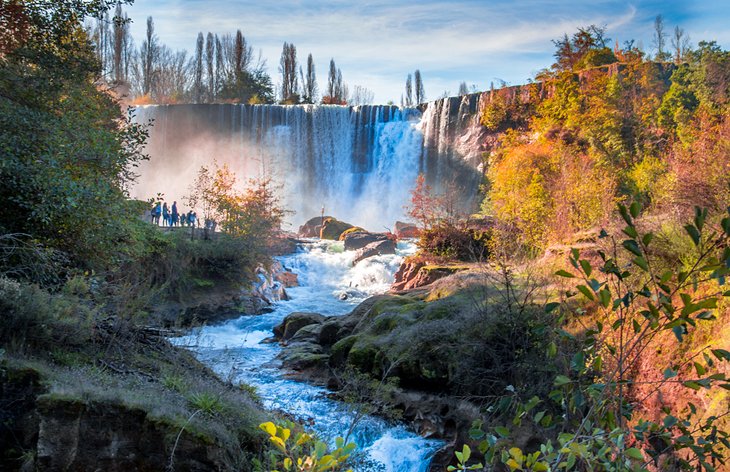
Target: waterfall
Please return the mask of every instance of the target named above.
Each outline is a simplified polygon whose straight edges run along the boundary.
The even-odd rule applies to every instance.
[[[154,119],[147,147],[151,159],[140,166],[138,183],[132,191],[134,198],[146,199],[162,192],[167,200],[182,202],[200,166],[226,163],[242,179],[269,176],[279,185],[283,205],[295,213],[290,219],[294,229],[302,222],[321,213],[323,206],[325,213],[375,231],[392,228],[395,221],[405,219],[404,206],[409,203],[411,190],[419,172],[425,172],[428,182],[438,191],[444,191],[450,182],[457,182],[463,192],[462,204],[472,204],[481,178],[475,166],[448,149],[457,132],[449,128],[451,108],[436,101],[433,107],[427,107],[424,116],[416,109],[400,109],[394,106],[333,106],[299,105],[294,106],[222,104],[155,105],[138,107],[136,119],[139,123]]]

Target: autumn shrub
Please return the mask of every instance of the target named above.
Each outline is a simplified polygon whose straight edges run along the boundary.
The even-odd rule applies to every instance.
[[[484,260],[488,255],[489,231],[472,228],[462,225],[455,225],[447,223],[441,223],[421,232],[417,244],[422,253],[452,260],[465,261],[477,261]]]
[[[641,231],[635,223],[641,209],[637,203],[628,207],[618,206],[625,224],[623,240],[613,239],[604,231],[600,237],[609,239],[606,250],[599,250],[600,260],[597,265],[583,258],[577,249],[571,250],[569,270],[559,270],[556,275],[573,282],[574,290],[565,291],[565,301],[546,304],[546,312],[583,317],[580,337],[559,328],[554,332],[559,339],[577,343],[577,351],[568,362],[558,364],[562,372],[555,376],[552,391],[546,396],[536,396],[517,405],[512,425],[518,427],[525,423],[543,434],[542,444],[529,449],[513,446],[510,428],[499,426],[485,433],[479,425],[472,432],[487,463],[504,465],[513,471],[588,470],[604,471],[693,470],[713,471],[724,462],[730,447],[730,433],[724,429],[729,385],[726,373],[730,352],[706,336],[700,336],[701,344],[689,350],[687,346],[694,334],[703,331],[703,325],[715,322],[723,299],[730,296],[726,283],[730,262],[730,209],[717,225],[708,220],[708,211],[697,208],[693,219],[683,227],[695,250],[694,261],[675,263],[665,270],[660,266],[654,253],[655,233]],[[693,403],[694,393],[704,392],[725,402],[705,409]],[[661,407],[656,411],[641,411],[654,396]],[[659,357],[656,353],[668,348],[683,355]],[[669,401],[670,396],[676,397],[683,388],[687,392],[681,401]],[[563,412],[557,415],[550,412],[556,406]],[[555,358],[557,351],[553,349],[548,355]]]

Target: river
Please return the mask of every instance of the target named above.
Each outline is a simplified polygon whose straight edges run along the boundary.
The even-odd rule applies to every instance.
[[[343,242],[312,241],[303,245],[298,252],[278,258],[281,264],[299,275],[299,286],[287,290],[291,300],[275,302],[272,313],[255,316],[245,315],[220,325],[202,327],[181,338],[177,338],[173,341],[192,350],[198,358],[225,379],[244,382],[256,387],[266,409],[285,411],[307,425],[323,439],[332,444],[337,436],[345,436],[354,416],[351,407],[328,397],[326,389],[286,378],[275,359],[281,348],[278,344],[260,343],[272,335],[272,328],[278,324],[289,314],[296,311],[315,312],[325,315],[344,315],[369,296],[387,291],[403,258],[416,249],[411,243],[398,243],[397,254],[372,257],[352,266],[355,252],[343,250]],[[427,471],[432,456],[442,445],[441,441],[422,438],[403,425],[390,423],[377,417],[366,417],[357,424],[351,438],[359,448],[352,466],[355,471],[416,472]]]

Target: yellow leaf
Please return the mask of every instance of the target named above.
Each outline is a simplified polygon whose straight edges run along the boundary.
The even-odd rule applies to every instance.
[[[280,438],[276,436],[270,436],[270,438],[271,442],[275,444],[281,451],[285,451],[286,447],[284,441]]]
[[[523,461],[524,458],[523,453],[521,449],[516,447],[513,447],[509,449],[509,453],[512,458],[519,464],[521,465]]]
[[[271,436],[276,436],[276,426],[271,422],[265,422],[267,423],[262,423],[259,427],[266,432]]]
[[[506,463],[506,465],[511,469],[509,470],[514,471],[520,469],[520,464],[516,463],[514,459],[510,458]]]

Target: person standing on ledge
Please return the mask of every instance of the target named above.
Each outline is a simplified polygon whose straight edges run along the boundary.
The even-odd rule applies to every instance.
[[[167,203],[165,202],[163,206],[162,212],[163,218],[163,226],[169,226],[170,224],[170,212]]]
[[[171,219],[172,226],[177,226],[179,221],[179,215],[176,202],[175,200],[172,205],[171,211],[171,215],[172,221]]]

